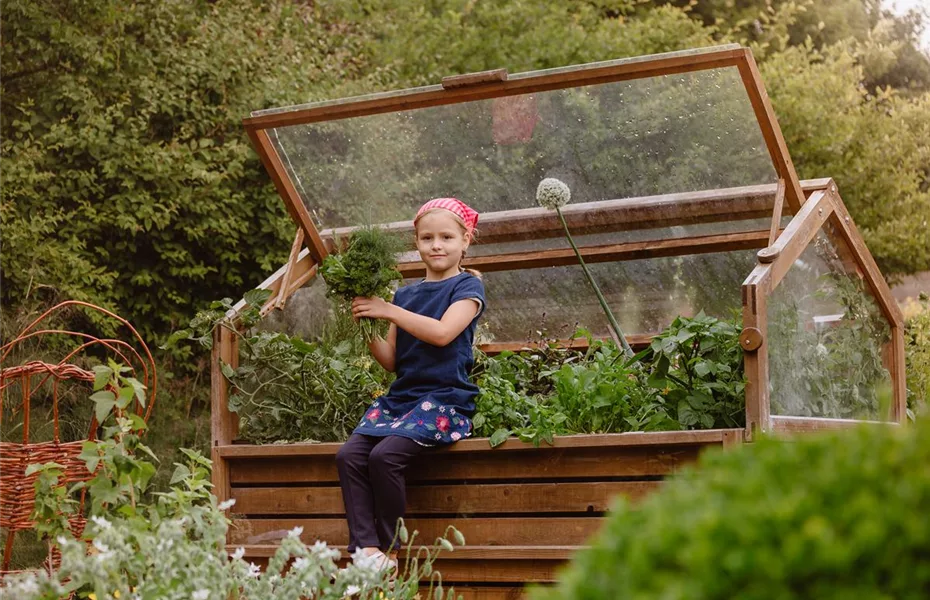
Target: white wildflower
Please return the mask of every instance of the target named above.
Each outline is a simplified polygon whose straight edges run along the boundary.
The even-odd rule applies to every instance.
[[[225,511],[231,508],[235,505],[236,501],[235,499],[230,499],[225,501],[224,501],[217,506],[218,510]]]
[[[303,570],[309,566],[310,562],[309,558],[303,557],[299,557],[294,560],[292,567],[295,571],[299,571]]]
[[[109,552],[109,548],[102,542],[98,539],[93,540],[93,546],[101,553],[105,553]]]
[[[234,560],[241,560],[245,553],[244,547],[239,547],[229,556]]]
[[[298,526],[288,532],[288,536],[294,538],[299,538],[303,531],[304,530],[302,526]]]
[[[259,566],[254,563],[250,563],[249,567],[249,571],[247,575],[250,578],[257,578],[261,575],[261,570]]]
[[[192,600],[206,600],[209,598],[210,592],[208,589],[201,589],[196,591],[192,595]]]
[[[111,528],[111,524],[106,518],[94,515],[96,516],[91,516],[91,520],[101,529],[105,530]]]
[[[539,205],[552,210],[557,209],[569,203],[571,196],[570,188],[563,182],[554,178],[545,178],[539,183],[536,194],[536,198]]]
[[[64,536],[63,535],[59,535],[56,539],[57,543],[61,546],[63,546],[67,544],[69,540]]]

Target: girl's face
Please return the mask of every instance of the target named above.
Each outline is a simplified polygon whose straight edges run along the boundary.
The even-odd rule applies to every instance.
[[[437,210],[423,215],[417,222],[416,230],[417,238],[416,243],[421,258],[426,265],[428,278],[433,279],[442,279],[457,274],[459,265],[463,254],[469,243],[469,237],[452,213],[445,210]]]

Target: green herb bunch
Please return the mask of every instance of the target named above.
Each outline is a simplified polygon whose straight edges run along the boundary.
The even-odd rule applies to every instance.
[[[392,283],[402,279],[397,267],[396,254],[403,250],[403,244],[397,237],[375,227],[365,227],[354,231],[349,238],[344,250],[331,254],[324,259],[319,272],[328,286],[327,295],[341,300],[344,304],[349,305],[355,297],[378,297],[388,300],[392,292]],[[387,336],[387,323],[382,320],[363,318],[359,320],[359,327],[366,342],[370,342],[376,335]]]

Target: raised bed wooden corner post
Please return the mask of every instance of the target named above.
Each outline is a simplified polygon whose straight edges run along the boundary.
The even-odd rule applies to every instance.
[[[234,368],[238,367],[238,339],[226,327],[220,326],[214,330],[211,358],[211,431],[212,445],[211,450],[213,491],[219,502],[230,499],[229,467],[218,451],[219,447],[231,444],[238,434],[238,416],[228,409],[229,386],[222,372],[221,361]]]

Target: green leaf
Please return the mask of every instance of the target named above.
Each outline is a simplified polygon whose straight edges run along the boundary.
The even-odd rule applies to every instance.
[[[221,359],[218,359],[222,373],[227,379],[231,379],[235,377],[235,370],[227,363]]]
[[[106,366],[100,365],[93,366],[94,380],[93,390],[96,391],[102,389],[110,379],[113,374],[113,370]]]
[[[493,447],[499,446],[501,444],[509,438],[511,434],[510,430],[506,428],[499,428],[492,434],[489,440],[490,446]]]
[[[116,404],[116,399],[113,393],[107,390],[97,392],[90,397],[91,400],[95,402],[95,413],[98,423],[103,423],[106,418],[110,413]]]
[[[244,293],[244,299],[247,304],[254,307],[262,307],[272,295],[271,290],[261,289],[254,289]]]

